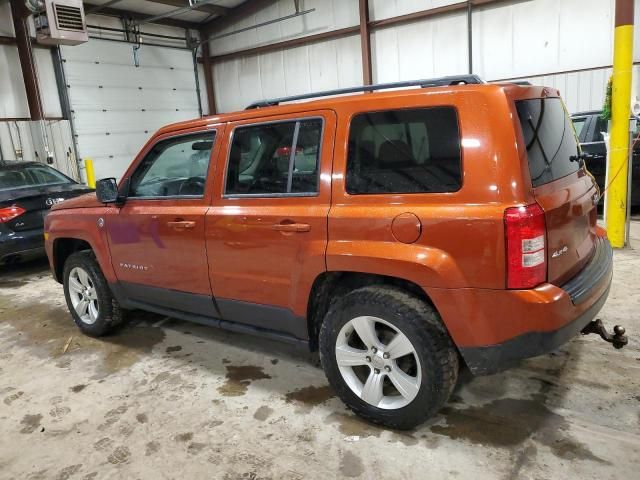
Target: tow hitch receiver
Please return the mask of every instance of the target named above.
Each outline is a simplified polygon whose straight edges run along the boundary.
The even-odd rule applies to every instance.
[[[628,343],[628,339],[625,333],[625,328],[619,325],[613,327],[614,334],[609,333],[604,326],[601,319],[596,319],[587,324],[581,333],[585,335],[594,333],[599,335],[604,340],[612,344],[617,349],[621,349]]]

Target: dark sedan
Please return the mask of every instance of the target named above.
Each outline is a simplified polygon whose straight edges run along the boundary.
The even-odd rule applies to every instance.
[[[605,188],[606,165],[606,150],[603,133],[608,131],[608,122],[601,117],[601,111],[590,111],[573,114],[572,119],[583,152],[592,156],[585,161],[588,170],[592,173],[601,191]],[[635,207],[640,206],[640,142],[637,142],[634,147],[632,165],[631,197],[630,206]],[[635,121],[635,127],[634,138],[636,138],[640,130],[640,119],[633,119],[630,121]]]
[[[89,187],[80,184],[56,170],[43,164],[32,162],[0,161],[0,264],[13,263],[44,255],[43,225],[45,216],[51,206],[66,199],[92,191]]]

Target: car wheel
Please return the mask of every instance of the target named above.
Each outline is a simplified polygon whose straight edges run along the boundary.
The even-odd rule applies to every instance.
[[[361,417],[372,422],[396,429],[411,429],[435,414],[447,400],[457,381],[458,369],[458,355],[436,311],[427,303],[404,291],[392,287],[370,286],[355,290],[334,302],[326,315],[321,327],[319,343],[322,366],[330,383],[345,404]]]
[[[123,322],[124,312],[114,297],[92,251],[82,251],[71,254],[65,263],[63,276],[65,297],[68,307],[75,322],[82,332],[88,335],[98,337],[106,334]]]

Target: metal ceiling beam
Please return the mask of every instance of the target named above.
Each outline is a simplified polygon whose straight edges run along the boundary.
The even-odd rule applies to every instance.
[[[225,26],[245,17],[253,14],[269,6],[278,0],[248,0],[235,7],[230,9],[224,17],[215,18],[201,26],[201,32],[204,33],[203,37],[208,37]]]
[[[87,9],[84,14],[94,14],[98,12],[103,10],[123,1],[124,0],[112,0],[100,5],[96,5],[92,7]]]
[[[353,26],[306,36],[246,49],[218,55],[211,56],[210,62],[216,62],[277,51],[315,43],[327,40],[331,40],[359,34],[360,30],[360,25]],[[198,61],[201,62],[200,58]]]
[[[194,10],[217,15],[221,16],[225,15],[229,12],[230,8],[212,4],[203,4],[195,6]],[[189,6],[188,0],[147,0],[153,3],[156,3],[170,6],[179,7],[185,7]]]
[[[116,8],[108,7],[109,8],[104,8],[97,14],[131,19],[135,21],[148,18],[148,14],[144,14]],[[197,29],[201,26],[197,23],[191,22],[170,18],[164,18],[150,23],[152,23],[176,27],[186,29]],[[98,6],[96,4],[84,3],[85,7],[88,9]]]
[[[180,14],[186,13],[194,10],[199,6],[210,4],[218,0],[201,0],[196,3],[184,5],[184,3],[182,7],[160,14],[151,16],[147,16],[135,22],[138,25],[149,23],[153,23],[153,22],[158,20],[170,18]]]
[[[299,10],[292,14],[270,20],[247,27],[242,28],[221,34],[210,37],[201,38],[198,44],[204,43],[233,35],[258,28],[287,20],[293,18],[311,13],[315,11],[315,8],[306,10],[300,11]]]

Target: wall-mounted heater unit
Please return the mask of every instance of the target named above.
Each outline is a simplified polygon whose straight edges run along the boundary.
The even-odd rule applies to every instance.
[[[49,45],[75,45],[89,41],[88,37],[82,0],[46,0],[38,2],[42,7],[39,12],[33,14],[36,31],[36,38],[38,43]]]

